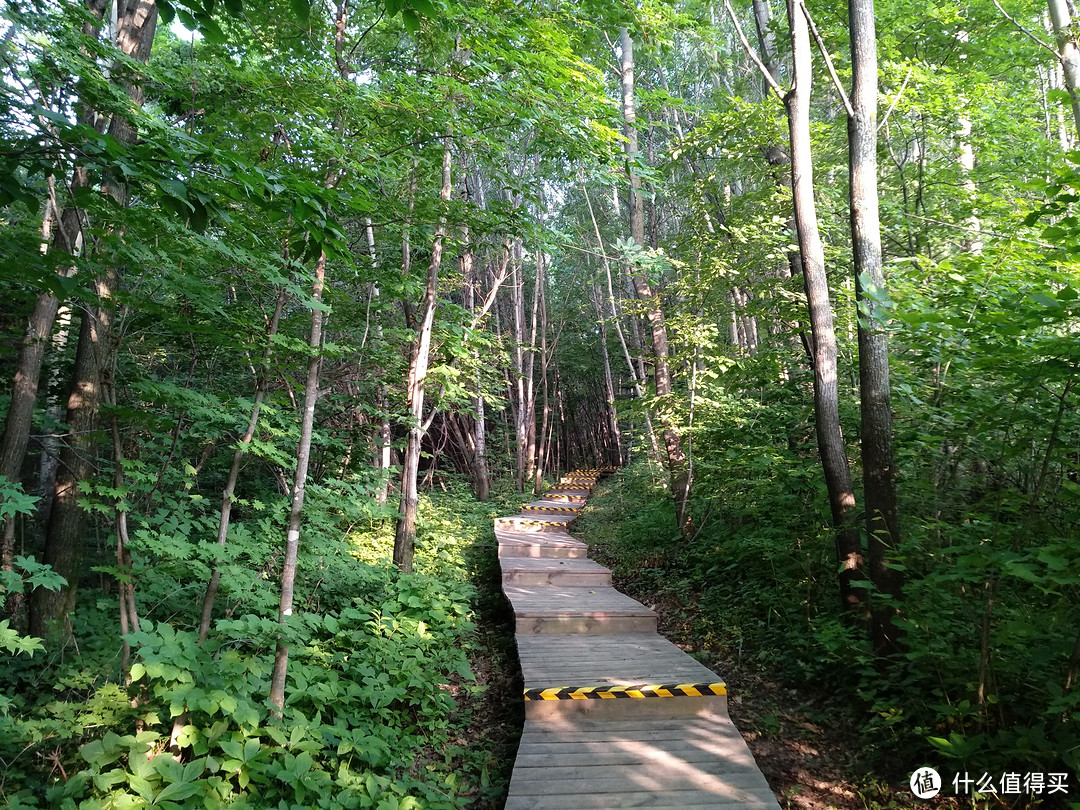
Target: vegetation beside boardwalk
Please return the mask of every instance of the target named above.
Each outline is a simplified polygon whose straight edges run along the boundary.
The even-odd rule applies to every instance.
[[[904,547],[914,576],[902,619],[922,629],[907,654],[883,667],[872,658],[867,637],[845,619],[835,588],[835,566],[820,492],[811,485],[816,460],[808,448],[778,446],[776,439],[800,431],[786,411],[758,404],[754,430],[717,416],[712,431],[740,430],[743,454],[701,449],[700,463],[714,497],[699,506],[698,534],[686,543],[673,530],[672,509],[662,477],[643,460],[598,487],[574,530],[595,559],[612,568],[618,587],[660,612],[662,631],[727,679],[734,712],[773,788],[789,796],[846,807],[916,807],[906,784],[918,766],[933,763],[946,777],[945,796],[951,796],[953,774],[994,775],[995,785],[1007,773],[1064,774],[1069,791],[1012,797],[1021,803],[1063,808],[1076,794],[1077,725],[1063,715],[1060,662],[1049,653],[1061,640],[1051,619],[1055,594],[1017,582],[1001,590],[994,627],[995,696],[980,707],[976,695],[981,617],[971,602],[980,598],[962,578],[979,543],[944,549],[919,562],[920,543]],[[790,746],[803,752],[792,758]]]
[[[303,594],[303,621],[290,629],[294,652],[285,711],[277,718],[265,698],[277,623],[266,619],[261,607],[274,600],[276,583],[266,575],[253,576],[243,560],[272,557],[273,536],[245,523],[227,583],[231,597],[219,635],[200,646],[196,639],[199,560],[179,555],[139,575],[162,620],[148,621],[128,637],[134,648],[130,682],[119,668],[118,648],[111,643],[116,612],[108,593],[82,603],[73,615],[74,643],[32,657],[0,657],[0,762],[0,794],[6,807],[135,807],[151,802],[167,807],[492,808],[505,790],[517,734],[512,697],[512,636],[500,600],[491,517],[514,508],[506,494],[484,505],[458,490],[423,498],[415,574],[402,574],[390,563],[393,535],[354,502],[329,498],[308,514],[316,526],[300,557],[298,591]],[[264,505],[269,513],[284,508],[280,500]]]

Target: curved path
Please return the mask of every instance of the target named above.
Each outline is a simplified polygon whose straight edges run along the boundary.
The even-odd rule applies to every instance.
[[[610,570],[587,558],[588,547],[567,532],[596,482],[609,470],[597,469],[571,473],[541,499],[524,506],[520,515],[495,519],[504,591],[515,613],[517,645],[525,683],[526,720],[509,789],[506,810],[567,810],[627,808],[746,808],[780,810],[743,739],[726,714],[726,688],[719,677],[656,633],[656,613],[612,587]]]

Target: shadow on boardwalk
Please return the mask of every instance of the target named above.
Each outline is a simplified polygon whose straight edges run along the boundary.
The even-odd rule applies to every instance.
[[[611,587],[611,572],[588,558],[588,547],[569,534],[574,517],[605,470],[590,470],[570,474],[540,500],[524,506],[520,514],[495,520],[504,592],[511,603],[524,683],[525,725],[510,785],[506,810],[646,807],[651,808],[758,808],[775,810],[779,807],[744,741],[727,716],[726,688],[719,677],[656,633],[656,613]]]

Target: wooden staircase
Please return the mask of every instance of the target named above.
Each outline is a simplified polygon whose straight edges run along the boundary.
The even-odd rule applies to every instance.
[[[524,678],[526,720],[506,802],[506,810],[582,810],[586,808],[779,809],[747,746],[727,715],[726,688],[718,676],[656,633],[656,613],[612,587],[610,570],[587,558],[588,547],[567,533],[593,488],[611,470],[602,468],[571,473],[541,499],[525,505],[519,515],[495,519],[504,591],[514,609],[518,652]]]

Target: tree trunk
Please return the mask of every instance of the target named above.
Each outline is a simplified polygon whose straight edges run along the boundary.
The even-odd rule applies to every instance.
[[[903,585],[903,573],[889,566],[889,558],[900,540],[894,462],[887,334],[881,319],[885,316],[879,301],[887,294],[883,272],[878,203],[876,146],[877,58],[873,0],[850,0],[849,17],[853,74],[852,111],[848,121],[851,231],[858,312],[858,333],[862,432],[861,436],[864,492],[868,539],[869,574],[875,588],[871,618],[872,645],[877,655],[887,655],[903,649],[894,621]]]
[[[634,88],[633,42],[627,29],[620,30],[622,50],[621,80],[626,160],[626,168],[630,181],[630,226],[632,239],[641,248],[645,247],[644,222],[640,178],[631,164],[638,158]],[[637,297],[646,303],[648,311],[647,315],[651,330],[655,385],[657,397],[662,400],[669,399],[672,392],[672,382],[669,361],[670,352],[667,332],[658,296],[652,289],[645,275],[640,269],[631,267],[631,276]],[[672,497],[676,508],[676,522],[681,535],[688,539],[693,529],[687,506],[689,499],[689,480],[681,437],[670,416],[660,412],[658,416],[666,452]]]
[[[318,387],[321,358],[323,315],[321,304],[325,282],[326,256],[324,251],[316,262],[312,296],[316,304],[311,311],[311,326],[308,344],[310,351],[305,382],[305,392],[301,417],[301,432],[297,450],[297,464],[294,475],[286,538],[285,555],[280,581],[279,624],[285,625],[292,614],[299,542],[307,476],[310,459],[315,410],[319,394]],[[269,700],[279,711],[283,708],[285,697],[285,684],[290,648],[280,636],[277,643],[269,696]]]
[[[594,285],[593,292],[595,309],[600,330],[600,341],[604,372],[604,380],[607,405],[607,412],[613,444],[614,453],[609,453],[604,463],[621,467],[624,463],[622,444],[618,421],[615,391],[611,368],[608,340],[607,322],[601,305],[602,297],[599,287]]]
[[[418,500],[417,480],[423,430],[423,415],[425,392],[425,381],[428,369],[439,273],[447,227],[445,214],[443,214],[435,231],[424,296],[421,306],[421,317],[411,355],[407,387],[407,397],[410,414],[410,425],[403,463],[399,512],[395,535],[393,561],[403,573],[412,573],[415,547]],[[452,191],[452,162],[451,133],[449,128],[444,138],[442,161],[442,180],[440,198],[444,203],[449,202]]]
[[[811,47],[807,23],[795,0],[788,0],[788,12],[793,54],[793,85],[784,98],[789,125],[794,213],[810,320],[813,347],[815,424],[817,439],[836,537],[836,550],[841,569],[839,585],[841,600],[845,608],[858,612],[866,600],[865,590],[853,587],[852,583],[864,579],[861,543],[858,530],[852,521],[855,504],[852,480],[841,429],[838,404],[837,346],[822,243],[820,238],[814,193],[809,114],[812,80]]]
[[[67,579],[67,585],[56,592],[38,588],[31,593],[29,616],[30,633],[43,636],[47,627],[65,616],[73,606],[78,582],[81,551],[83,512],[78,503],[78,486],[90,475],[92,438],[97,426],[102,370],[109,367],[113,298],[119,286],[120,278],[117,268],[108,268],[95,283],[99,305],[83,313],[67,409],[68,437],[61,452],[53,505],[46,534],[42,560]],[[117,0],[117,47],[125,56],[144,64],[148,61],[157,23],[157,9],[152,0]],[[137,134],[129,120],[117,114],[109,124],[109,134],[119,143],[129,145],[135,142]],[[127,206],[128,192],[126,186],[106,176],[102,181],[102,192],[113,198],[119,208]],[[134,106],[142,106],[144,92],[140,86],[125,83],[125,89]]]
[[[283,288],[278,294],[273,315],[267,327],[267,341],[258,373],[253,404],[250,412],[248,425],[235,450],[222,496],[217,537],[218,546],[223,549],[226,545],[233,500],[242,461],[255,434],[267,388],[269,364],[274,338],[277,332],[286,298],[286,294]],[[220,562],[216,560],[204,593],[198,638],[200,644],[206,639],[210,627],[215,599],[221,577]]]
[[[43,292],[38,295],[19,349],[10,401],[0,445],[0,476],[17,485],[25,458],[47,345],[59,310],[60,302],[51,292]],[[76,255],[82,244],[82,212],[70,207],[59,213],[55,192],[55,183],[49,178],[50,197],[46,202],[46,213],[43,223],[43,239],[49,238],[45,222],[56,216],[55,249],[72,256]],[[15,530],[14,518],[10,517],[3,524],[3,538],[0,542],[0,570],[11,571],[13,565]],[[91,177],[86,169],[78,167],[72,173],[69,187],[72,194],[91,185]],[[101,20],[106,5],[104,0],[88,0],[86,7],[92,19]],[[96,113],[80,103],[77,120],[81,124],[92,126],[97,118]],[[83,26],[83,34],[96,38],[100,28],[89,20]],[[73,264],[60,271],[66,277],[76,272]],[[16,31],[12,24],[8,32]]]
[[[1066,88],[1071,97],[1071,106],[1074,122],[1078,136],[1080,136],[1080,50],[1073,24],[1069,0],[1047,0],[1051,22],[1056,40]]]

